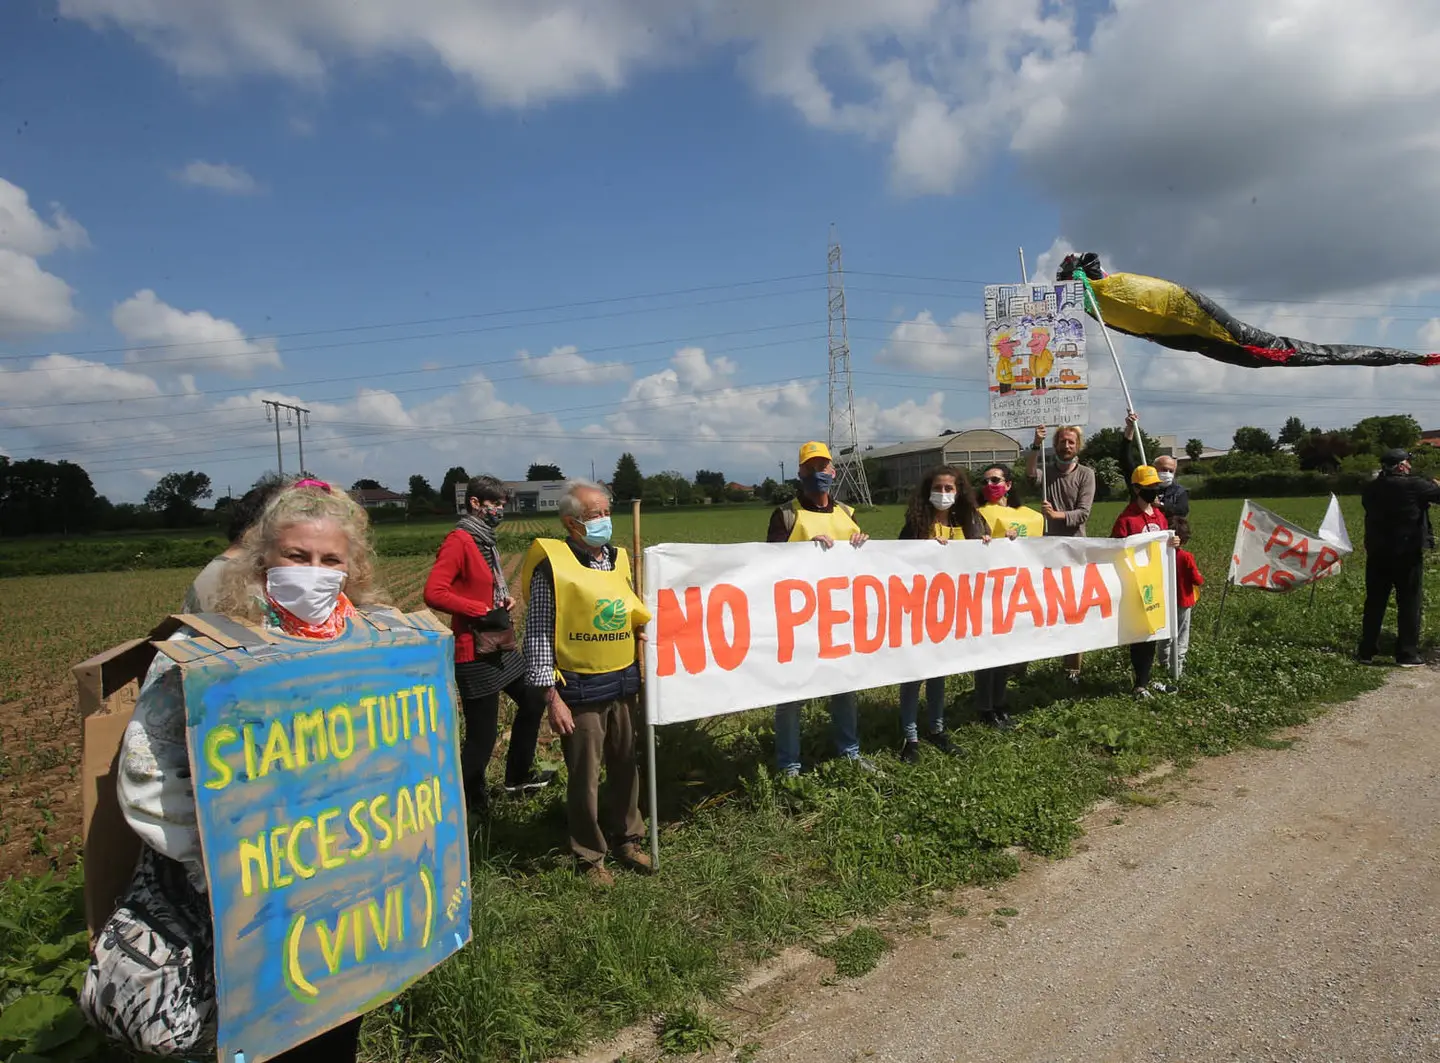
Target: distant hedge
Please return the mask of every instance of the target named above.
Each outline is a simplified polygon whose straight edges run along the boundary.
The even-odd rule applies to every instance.
[[[1191,489],[1191,496],[1197,498],[1230,498],[1291,497],[1358,494],[1372,476],[1353,473],[1326,474],[1315,471],[1289,472],[1272,471],[1268,472],[1215,474],[1204,478],[1203,482]]]

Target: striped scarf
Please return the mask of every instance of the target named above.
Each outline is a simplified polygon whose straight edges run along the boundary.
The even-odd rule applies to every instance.
[[[495,588],[494,603],[499,607],[509,596],[503,569],[500,561],[493,528],[471,514],[466,514],[459,519],[457,527],[471,535],[492,571]]]

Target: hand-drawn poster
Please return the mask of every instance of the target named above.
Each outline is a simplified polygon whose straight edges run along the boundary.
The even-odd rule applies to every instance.
[[[469,872],[466,815],[460,783],[449,633],[402,627],[397,615],[390,630],[367,630],[358,622],[338,641],[311,650],[281,638],[275,645],[232,649],[182,664],[192,769],[215,932],[215,971],[219,1017],[217,1058],[223,1063],[267,1060],[395,996],[470,940]]]
[[[1088,377],[1082,284],[1076,280],[1047,283],[992,285],[985,287],[985,307],[990,426],[998,431],[1039,426],[1084,425],[1088,422]]]

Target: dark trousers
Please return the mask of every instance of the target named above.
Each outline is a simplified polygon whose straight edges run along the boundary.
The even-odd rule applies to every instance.
[[[975,708],[982,714],[1004,710],[1008,699],[1007,685],[1010,671],[1008,667],[977,670],[974,674],[975,690]]]
[[[562,736],[568,778],[567,811],[571,851],[583,864],[601,864],[612,843],[617,846],[643,841],[645,826],[638,807],[640,786],[633,715],[636,699],[633,695],[611,701],[569,706],[574,722],[574,733]],[[604,770],[606,791],[602,805],[600,790],[602,765]]]
[[[1422,610],[1423,554],[1397,556],[1371,552],[1366,558],[1366,589],[1359,654],[1364,659],[1376,654],[1381,629],[1392,589],[1395,595],[1397,610],[1397,638],[1395,658],[1401,661],[1418,659]]]
[[[1130,657],[1134,674],[1134,683],[1136,688],[1147,687],[1150,683],[1158,644],[1152,640],[1146,642],[1134,643],[1129,646]]]
[[[355,1063],[358,1052],[358,1039],[363,1018],[357,1017],[285,1052],[272,1058],[272,1063]]]
[[[461,768],[467,803],[472,809],[483,806],[486,796],[485,774],[498,736],[499,704],[500,693],[462,700],[467,733],[461,753]],[[543,698],[538,689],[527,686],[523,673],[503,689],[517,705],[506,762],[505,786],[518,786],[527,779],[533,766],[544,707]]]

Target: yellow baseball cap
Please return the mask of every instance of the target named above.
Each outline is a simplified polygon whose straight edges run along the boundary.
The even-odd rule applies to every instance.
[[[1157,470],[1149,465],[1142,465],[1135,468],[1131,476],[1132,484],[1142,487],[1154,486],[1161,483]]]
[[[803,465],[808,461],[815,458],[823,458],[829,461],[834,461],[828,447],[824,442],[812,441],[802,445],[799,450],[799,464]]]

